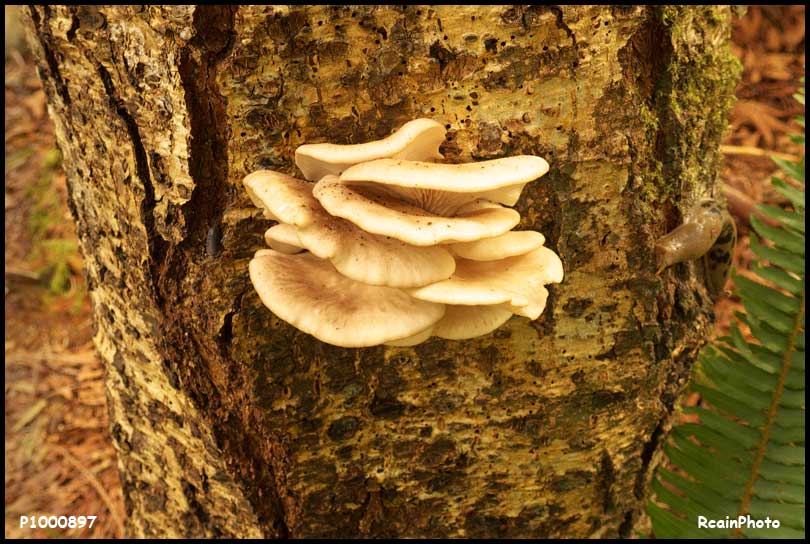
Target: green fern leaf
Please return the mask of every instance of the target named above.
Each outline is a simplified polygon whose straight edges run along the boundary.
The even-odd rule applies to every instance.
[[[755,341],[747,341],[737,324],[732,324],[730,336],[719,339],[700,351],[689,388],[700,393],[706,406],[685,408],[683,412],[697,416],[700,422],[680,424],[673,429],[663,450],[673,470],[660,466],[652,483],[653,498],[646,505],[656,538],[748,537],[753,538],[805,538],[805,366],[804,353],[805,321],[805,197],[803,189],[774,177],[773,186],[791,202],[792,210],[759,205],[760,213],[780,224],[774,227],[752,215],[751,251],[760,259],[752,268],[760,282],[736,274],[732,276],[746,313],[736,313],[737,320],[748,327]],[[786,175],[804,185],[805,167],[803,158],[795,163],[774,159]],[[796,98],[804,103],[803,87]],[[755,523],[771,519],[769,527]],[[718,521],[720,525],[708,525],[709,520]]]
[[[797,163],[793,163],[786,160],[774,157],[772,160],[777,163],[784,172],[803,184],[804,182],[804,172],[805,168],[804,159],[802,159]]]
[[[786,182],[779,178],[773,178],[772,183],[777,190],[779,192],[789,199],[795,207],[804,209],[805,205],[805,193],[797,188],[787,184]]]

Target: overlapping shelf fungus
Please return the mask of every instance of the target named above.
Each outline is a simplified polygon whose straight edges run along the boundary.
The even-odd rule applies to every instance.
[[[548,172],[548,163],[540,157],[525,155],[464,164],[435,164],[446,132],[442,125],[426,118],[409,122],[384,140],[355,145],[309,144],[297,148],[294,161],[308,182],[269,169],[252,172],[243,182],[251,201],[263,210],[265,217],[278,223],[267,230],[264,238],[271,249],[258,250],[249,265],[250,278],[261,300],[275,315],[326,343],[344,347],[363,347],[381,344],[406,346],[418,344],[433,336],[449,339],[465,339],[490,333],[515,314],[536,320],[544,310],[548,293],[544,285],[563,281],[563,266],[558,256],[544,245],[544,235],[533,231],[513,231],[521,217],[513,208],[525,185]]]

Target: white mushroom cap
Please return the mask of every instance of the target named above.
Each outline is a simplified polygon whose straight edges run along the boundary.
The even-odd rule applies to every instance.
[[[335,176],[326,176],[316,184],[313,194],[330,214],[347,219],[366,231],[395,238],[415,246],[428,246],[446,242],[474,241],[478,239],[497,236],[508,231],[518,223],[520,218],[517,211],[484,201],[475,201],[458,210],[452,218],[433,214],[420,208],[387,195],[376,194],[366,188],[358,188],[345,185]]]
[[[395,159],[381,159],[357,164],[344,171],[340,176],[341,181],[352,184],[370,182],[419,189],[428,189],[467,193],[477,193],[527,183],[540,177],[548,171],[549,165],[543,158],[529,155],[516,156],[485,161],[461,164],[443,164]]]
[[[476,194],[479,198],[483,198],[509,206],[514,206],[518,201],[526,183],[518,183],[520,184],[510,185]]]
[[[366,232],[347,220],[329,215],[326,211],[321,211],[309,226],[298,229],[298,236],[303,246],[320,258],[329,259],[338,271],[349,278],[371,285],[381,285],[393,287],[416,287],[449,278],[455,269],[455,260],[447,249],[439,246],[421,247],[410,245],[391,237]]]
[[[271,213],[266,207],[264,203],[257,193],[253,189],[251,186],[252,184],[245,183],[249,176],[248,175],[243,182],[246,192],[254,206],[262,210],[264,217],[271,220],[278,221],[278,218]],[[253,182],[254,180],[250,180]]]
[[[494,261],[476,261],[464,259],[457,260],[456,270],[451,278],[426,286],[406,290],[413,296],[420,299],[439,303],[463,305],[487,305],[506,304],[511,312],[535,319],[543,312],[548,294],[544,284],[561,282],[563,278],[562,264],[558,256],[548,248],[541,247],[527,254]]]
[[[447,305],[444,317],[433,326],[415,335],[386,343],[390,346],[411,346],[419,344],[427,340],[431,335],[446,339],[459,340],[472,338],[490,333],[503,324],[513,315],[511,311],[501,306],[484,305],[479,306]]]
[[[304,248],[321,258],[330,260],[341,273],[352,279],[373,285],[382,285],[396,287],[414,287],[449,278],[455,268],[455,261],[447,249],[442,247],[416,247],[395,239],[366,232],[347,220],[329,215],[312,195],[313,184],[275,172],[263,171],[261,175],[246,178],[245,185],[253,187],[264,207],[275,213],[281,221],[292,223],[278,225],[268,230],[265,237],[269,246],[284,253],[296,253],[295,247]],[[286,198],[286,203],[277,200]]]
[[[366,347],[408,337],[424,331],[444,316],[444,305],[414,299],[399,289],[368,285],[349,279],[337,272],[331,264],[310,254],[287,255],[271,250],[259,250],[249,264],[250,278],[262,302],[279,318],[327,343],[343,347]]]
[[[384,344],[389,346],[404,347],[416,345],[426,341],[432,335],[433,327],[431,326],[425,330],[411,336],[404,338],[387,342]]]
[[[445,138],[446,130],[440,123],[429,119],[417,119],[407,123],[391,135],[381,140],[361,144],[343,145],[326,143],[302,145],[295,150],[295,162],[307,180],[317,181],[326,175],[338,175],[350,166],[360,163],[388,157],[419,161],[427,161],[444,158],[438,150]]]
[[[481,306],[448,305],[444,316],[437,324],[432,327],[432,335],[447,339],[459,340],[471,338],[490,333],[508,320],[512,315],[511,311],[500,306],[485,305]]]
[[[321,208],[317,201],[312,195],[313,184],[302,181],[282,173],[268,170],[260,170],[250,174],[244,178],[243,183],[249,196],[256,206],[263,209],[270,214],[269,218],[299,227],[307,226],[311,222],[315,212]]]
[[[264,237],[267,244],[273,249],[282,253],[289,254],[293,254],[301,252],[304,248],[299,239],[296,230],[295,226],[283,223],[281,223],[268,229],[265,233]]]
[[[480,261],[496,260],[524,254],[543,246],[545,239],[541,233],[534,231],[510,231],[502,235],[470,242],[450,244],[448,246],[454,254],[465,259]]]

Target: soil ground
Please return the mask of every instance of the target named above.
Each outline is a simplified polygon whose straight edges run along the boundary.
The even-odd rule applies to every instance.
[[[124,515],[123,500],[108,428],[103,369],[92,347],[92,315],[73,227],[66,203],[66,183],[43,93],[32,60],[18,42],[7,39],[5,63],[5,482],[5,536],[15,538],[48,537],[121,537]],[[746,274],[751,262],[748,215],[756,203],[784,204],[781,199],[768,182],[777,169],[769,157],[771,151],[797,157],[805,151],[787,138],[801,129],[792,119],[804,110],[792,97],[804,73],[805,13],[804,7],[752,7],[734,23],[734,49],[745,69],[725,146],[724,188],[740,234],[734,262],[739,273]],[[92,529],[20,529],[22,515],[98,515]],[[717,302],[717,333],[726,333],[734,311],[743,309],[733,294]]]

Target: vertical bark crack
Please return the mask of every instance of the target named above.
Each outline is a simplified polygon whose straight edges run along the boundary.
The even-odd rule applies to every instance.
[[[57,59],[51,46],[52,36],[48,26],[48,22],[50,18],[50,7],[46,5],[43,8],[44,17],[41,19],[37,10],[33,5],[29,7],[31,17],[33,21],[38,40],[40,42],[51,77],[57,92],[61,98],[67,109],[71,104],[71,99],[66,85],[61,75]],[[46,81],[50,78],[44,77],[40,74],[42,80]],[[48,85],[44,87],[48,90]]]
[[[648,473],[654,453],[658,450],[658,446],[662,438],[663,434],[664,421],[662,420],[653,431],[649,439],[644,445],[642,450],[641,459],[642,464],[635,483],[634,490],[634,494],[638,500],[643,500],[645,497],[646,482],[648,479]]]
[[[195,9],[194,18],[195,36],[181,54],[179,69],[190,119],[191,131],[189,169],[195,186],[190,199],[182,208],[188,227],[188,234],[183,246],[199,244],[211,228],[218,228],[225,207],[228,167],[226,123],[226,107],[216,80],[216,67],[227,55],[234,42],[234,18],[237,8],[217,6],[201,6]]]
[[[229,188],[228,128],[227,105],[217,82],[218,67],[228,55],[235,41],[235,16],[238,8],[227,6],[199,6],[194,11],[193,22],[195,33],[188,46],[181,50],[178,66],[189,116],[190,132],[189,172],[194,182],[194,189],[189,200],[182,208],[188,230],[184,239],[172,252],[163,271],[161,286],[166,302],[162,307],[168,312],[173,300],[182,301],[189,296],[175,280],[193,268],[190,261],[206,254],[209,259],[218,259],[222,254],[216,240],[222,235],[221,219],[230,199]],[[277,468],[251,429],[254,425],[238,414],[238,407],[228,407],[211,398],[210,391],[215,389],[208,376],[198,376],[193,379],[185,379],[184,384],[198,406],[206,406],[205,413],[218,415],[212,423],[218,443],[225,453],[232,477],[242,487],[262,526],[276,537],[286,538],[290,534],[278,485]],[[223,324],[214,340],[218,351],[212,352],[203,348],[199,340],[180,332],[199,328],[190,321],[174,331],[175,352],[181,357],[185,347],[203,358],[220,357],[216,364],[228,367],[234,364],[227,354],[227,344],[232,340],[232,318],[240,309],[243,292],[236,297],[235,309],[227,313]]]
[[[136,160],[136,173],[143,184],[144,196],[140,206],[140,215],[147,232],[147,239],[149,247],[152,282],[155,294],[160,302],[160,293],[156,285],[156,281],[159,276],[159,268],[165,257],[168,243],[156,233],[153,211],[155,207],[155,191],[148,165],[146,152],[135,120],[126,108],[117,92],[107,69],[101,64],[97,64],[97,71],[102,82],[111,104],[125,124]]]

